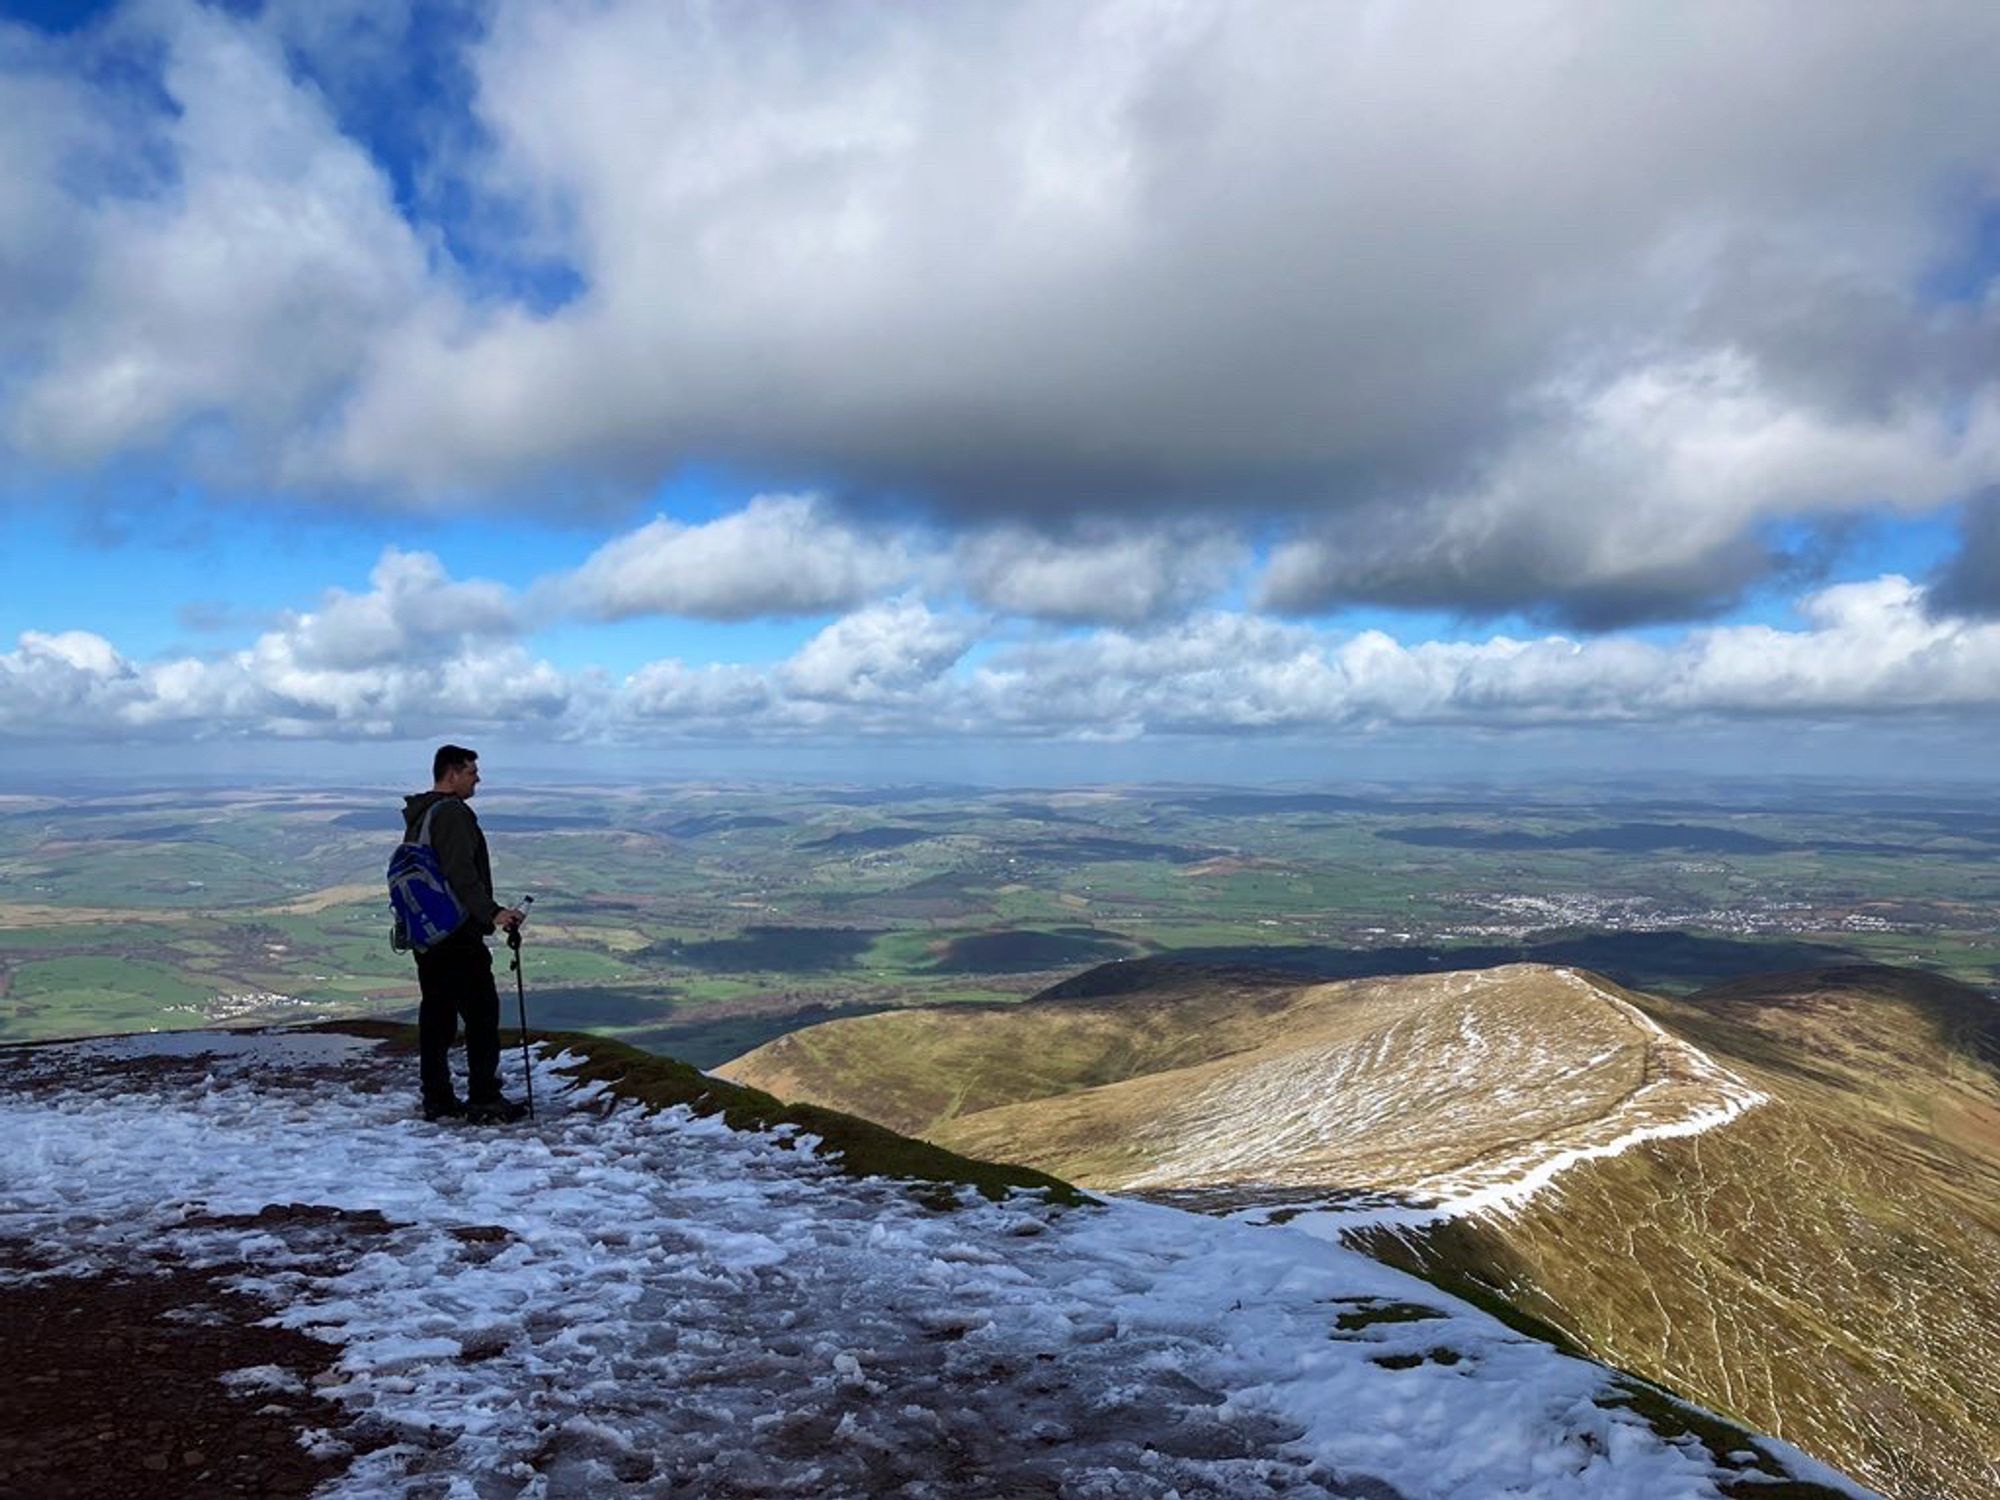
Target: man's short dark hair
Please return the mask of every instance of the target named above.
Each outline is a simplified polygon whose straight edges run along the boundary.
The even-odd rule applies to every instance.
[[[447,772],[477,761],[477,751],[453,744],[445,744],[436,751],[433,762],[433,782],[442,780]]]

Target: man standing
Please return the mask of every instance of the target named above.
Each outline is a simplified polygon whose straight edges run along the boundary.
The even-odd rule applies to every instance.
[[[478,1123],[506,1123],[523,1117],[526,1107],[501,1095],[499,1076],[499,1001],[486,937],[497,930],[511,932],[524,920],[523,911],[502,907],[495,901],[487,844],[469,803],[480,780],[476,751],[447,743],[433,757],[434,788],[405,798],[405,841],[415,841],[430,809],[429,842],[466,917],[451,934],[416,955],[421,996],[418,1025],[423,1112],[426,1120],[462,1115]],[[465,1026],[468,1080],[464,1102],[453,1091],[448,1059],[462,1016]]]

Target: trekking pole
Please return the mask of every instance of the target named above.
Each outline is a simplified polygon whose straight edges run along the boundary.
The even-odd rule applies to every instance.
[[[524,1066],[524,1076],[528,1113],[531,1120],[535,1118],[532,1084],[532,1065],[529,1051],[524,982],[521,954],[521,929],[534,898],[526,895],[521,902],[522,922],[516,924],[508,933],[507,942],[512,954],[510,966],[516,976],[520,1035]]]

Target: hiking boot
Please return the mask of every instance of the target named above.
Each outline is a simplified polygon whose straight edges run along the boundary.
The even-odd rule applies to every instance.
[[[422,1111],[425,1122],[433,1122],[442,1119],[464,1117],[468,1112],[468,1105],[455,1097],[439,1101],[425,1101]]]
[[[472,1102],[466,1106],[465,1115],[469,1122],[476,1124],[512,1124],[524,1118],[528,1115],[527,1107],[520,1102],[500,1097],[493,1099]]]

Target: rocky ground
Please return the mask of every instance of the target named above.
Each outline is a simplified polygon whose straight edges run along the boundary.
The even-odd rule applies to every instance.
[[[331,1363],[336,1350],[302,1333],[260,1325],[269,1307],[223,1286],[218,1271],[160,1267],[75,1277],[51,1275],[52,1265],[21,1241],[0,1241],[0,1348],[6,1349],[8,1398],[0,1408],[0,1494],[56,1500],[125,1500],[138,1490],[157,1500],[240,1494],[278,1500],[305,1495],[346,1468],[351,1448],[341,1445],[310,1451],[301,1434],[341,1427],[346,1419],[337,1404],[315,1393],[314,1381]],[[247,1368],[272,1371],[270,1383],[254,1390],[225,1383],[225,1377]]]

